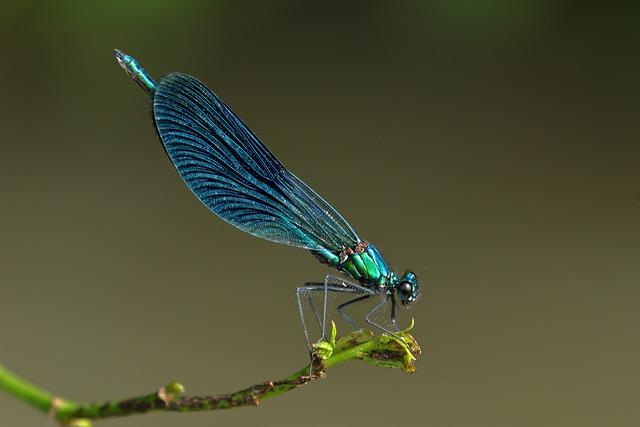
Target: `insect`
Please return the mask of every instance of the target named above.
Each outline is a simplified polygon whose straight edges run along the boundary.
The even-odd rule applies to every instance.
[[[416,301],[419,295],[419,284],[415,274],[407,270],[400,278],[390,269],[374,245],[360,239],[353,229],[339,213],[319,195],[287,169],[221,99],[196,78],[182,73],[171,73],[156,83],[134,58],[116,49],[115,55],[120,65],[151,98],[155,127],[169,157],[182,179],[199,200],[222,219],[245,232],[264,239],[309,250],[320,261],[334,268],[350,279],[328,274],[323,282],[309,282],[296,289],[297,303],[308,347],[312,349],[303,307],[305,299],[311,304],[311,294],[320,295],[323,305],[321,317],[314,306],[313,311],[322,331],[321,340],[325,339],[327,316],[327,298],[330,293],[349,293],[349,299],[337,307],[337,311],[357,330],[358,325],[346,311],[349,306],[373,298],[379,298],[365,316],[366,322],[384,332],[397,336],[396,297],[404,307]],[[375,321],[373,316],[390,302],[390,324]]]

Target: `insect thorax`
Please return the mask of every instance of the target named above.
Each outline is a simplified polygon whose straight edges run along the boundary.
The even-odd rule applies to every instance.
[[[383,287],[388,285],[394,275],[389,269],[381,255],[375,247],[376,246],[364,241],[359,243],[353,248],[348,248],[339,252],[335,252],[326,250],[311,251],[320,261],[348,274],[357,281],[369,287]]]

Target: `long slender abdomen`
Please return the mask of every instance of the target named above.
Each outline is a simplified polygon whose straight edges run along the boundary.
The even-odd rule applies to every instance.
[[[153,97],[156,89],[156,84],[154,80],[138,62],[135,58],[117,49],[114,49],[114,54],[118,62],[128,75],[132,77],[140,87]]]

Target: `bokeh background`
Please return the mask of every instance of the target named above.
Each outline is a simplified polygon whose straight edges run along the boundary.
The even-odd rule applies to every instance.
[[[414,376],[355,363],[334,368],[327,379],[250,409],[194,414],[156,414],[103,421],[104,426],[399,425],[454,426],[640,426],[639,310],[640,244],[639,2],[483,1],[254,2],[122,1],[7,2],[0,15],[2,101],[0,105],[0,362],[60,396],[86,401],[147,393],[176,378],[193,394],[226,392],[291,373],[305,364],[307,357],[294,300],[294,287],[307,280],[321,280],[328,270],[303,251],[255,239],[219,221],[188,192],[166,158],[153,132],[146,95],[116,65],[111,50],[118,47],[137,57],[155,77],[177,70],[195,75],[215,89],[289,167],[336,206],[363,237],[375,242],[395,269],[413,268],[423,279],[423,298],[412,311],[417,321],[415,332],[424,349]],[[0,425],[42,426],[44,415],[0,392]]]

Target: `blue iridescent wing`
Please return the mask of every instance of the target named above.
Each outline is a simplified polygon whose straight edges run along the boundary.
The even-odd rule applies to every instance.
[[[340,214],[320,196],[285,168],[251,131],[216,95],[197,79],[187,75],[176,73],[164,77],[157,86],[153,101],[153,110],[156,127],[169,156],[180,175],[199,200],[224,220],[246,232],[271,241],[314,250],[325,249],[336,251],[346,247],[353,247],[360,239]]]

